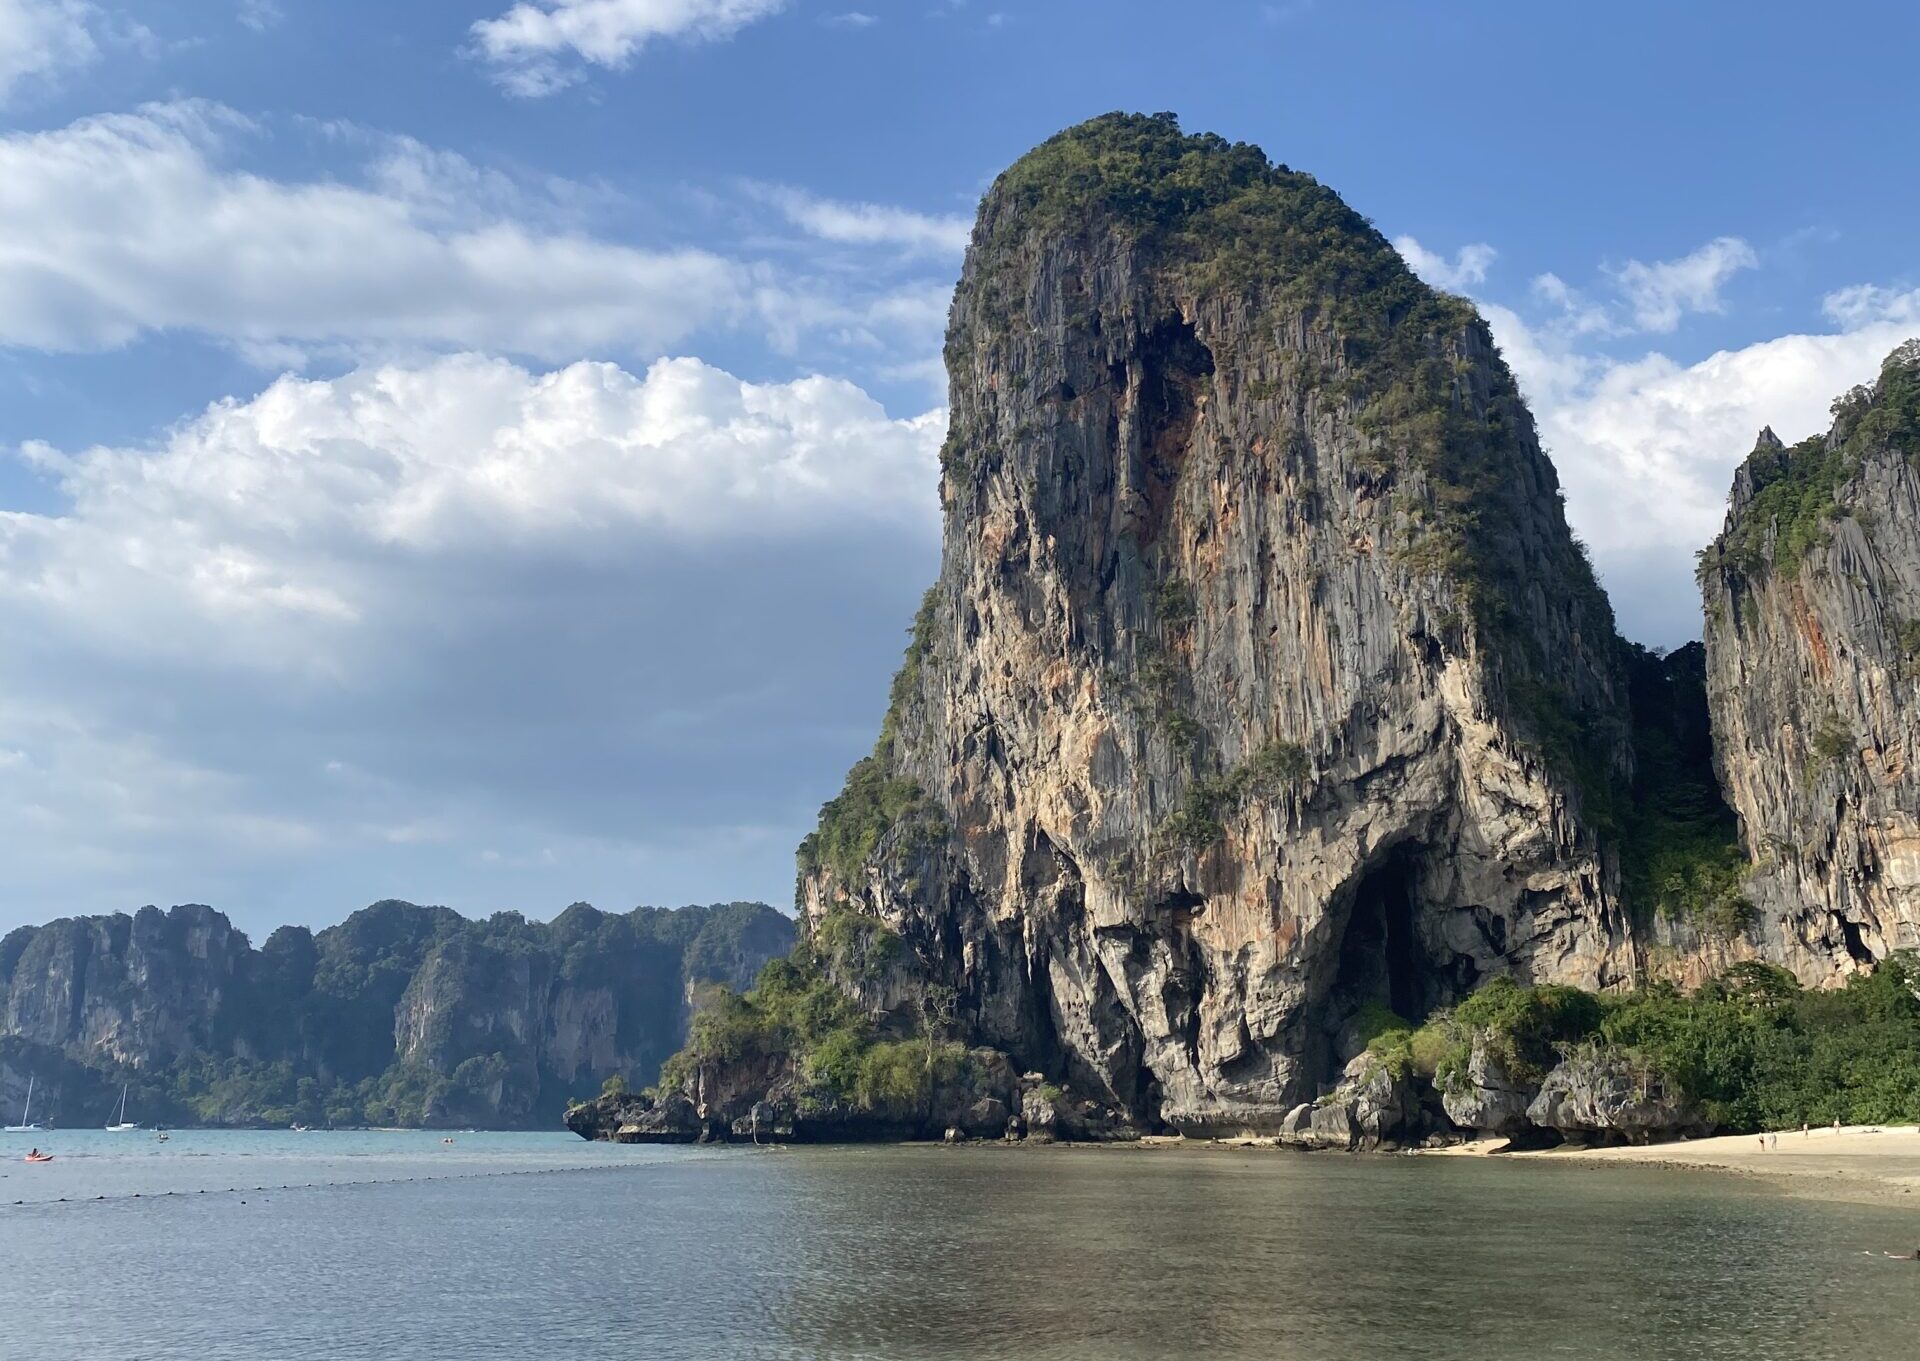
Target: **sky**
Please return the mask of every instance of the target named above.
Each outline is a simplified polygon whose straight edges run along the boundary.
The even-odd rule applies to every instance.
[[[1920,178],[1912,174],[1912,6],[1617,3],[1607,8],[1486,3],[781,0],[0,0],[0,926],[185,901],[213,903],[258,937],[282,921],[324,925],[385,896],[546,917],[579,899],[607,908],[749,898],[791,902],[794,846],[873,738],[917,598],[938,569],[937,450],[946,425],[939,341],[975,203],[998,170],[1059,128],[1108,110],[1169,111],[1321,178],[1377,224],[1425,279],[1478,301],[1518,374],[1627,636],[1665,648],[1698,635],[1691,555],[1718,530],[1730,474],[1764,424],[1791,441],[1825,428],[1828,404],[1920,326]]]

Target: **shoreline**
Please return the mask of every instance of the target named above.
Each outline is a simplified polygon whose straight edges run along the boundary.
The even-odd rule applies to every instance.
[[[1481,1158],[1600,1167],[1626,1165],[1734,1176],[1796,1197],[1920,1212],[1920,1125],[1847,1126],[1771,1132],[1775,1145],[1763,1148],[1760,1134],[1729,1135],[1642,1145],[1591,1147],[1564,1145],[1551,1149],[1509,1150],[1506,1139],[1492,1138],[1438,1148],[1404,1150],[1387,1156]],[[1303,1148],[1272,1136],[1248,1135],[1207,1139],[1160,1135],[1113,1143],[1060,1143],[1032,1145],[1038,1150],[1078,1151],[1163,1150],[1219,1151],[1280,1150],[1318,1156],[1336,1156],[1340,1150]]]
[[[1505,1140],[1489,1140],[1420,1152],[1420,1156],[1493,1157],[1599,1166],[1624,1164],[1729,1174],[1760,1180],[1798,1197],[1869,1204],[1920,1211],[1920,1127],[1909,1125],[1864,1125],[1785,1130],[1649,1144],[1594,1148],[1563,1146],[1554,1149],[1503,1151]]]

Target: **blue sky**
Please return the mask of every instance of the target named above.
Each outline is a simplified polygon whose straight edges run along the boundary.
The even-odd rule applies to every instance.
[[[213,901],[255,932],[284,919],[323,923],[382,895],[488,910],[790,896],[793,845],[873,735],[905,624],[938,559],[933,462],[944,420],[938,339],[973,203],[1000,167],[1061,126],[1109,109],[1168,110],[1317,175],[1378,223],[1428,279],[1480,301],[1526,388],[1629,637],[1671,646],[1697,632],[1689,557],[1716,526],[1729,474],[1763,422],[1792,439],[1820,426],[1828,401],[1920,325],[1920,184],[1911,173],[1913,11],[1893,6],[1611,5],[1602,24],[1577,7],[1486,4],[809,3],[805,0],[332,0],[0,0],[0,629],[1,924],[180,900]]]

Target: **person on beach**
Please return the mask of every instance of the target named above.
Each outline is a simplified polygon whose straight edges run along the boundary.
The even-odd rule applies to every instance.
[[[1841,1120],[1836,1116],[1833,1121],[1833,1131],[1837,1136],[1841,1131]]]
[[[1777,1149],[1777,1132],[1770,1132],[1767,1137],[1769,1150],[1773,1150]]]
[[[1803,1137],[1809,1137],[1810,1135],[1809,1123],[1803,1120],[1802,1129]]]

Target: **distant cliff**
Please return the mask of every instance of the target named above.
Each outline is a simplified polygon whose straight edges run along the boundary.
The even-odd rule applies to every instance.
[[[127,1080],[142,1119],[173,1122],[548,1125],[569,1096],[590,1095],[612,1074],[645,1084],[683,1040],[690,997],[703,982],[745,987],[766,962],[791,948],[793,923],[765,905],[744,903],[608,914],[578,903],[544,925],[507,912],[476,922],[445,909],[383,901],[322,932],[283,926],[257,950],[216,910],[194,905],[21,928],[0,939],[0,1114],[14,1119],[29,1075],[37,1075],[35,1110],[62,1124],[93,1123]]]
[[[1920,940],[1920,341],[1910,341],[1889,356],[1875,381],[1836,400],[1831,431],[1786,448],[1768,429],[1736,476],[1724,531],[1701,557],[1709,689],[1720,772],[1756,868],[1748,890],[1754,906],[1745,948],[1787,966],[1807,983],[1837,980]]]

